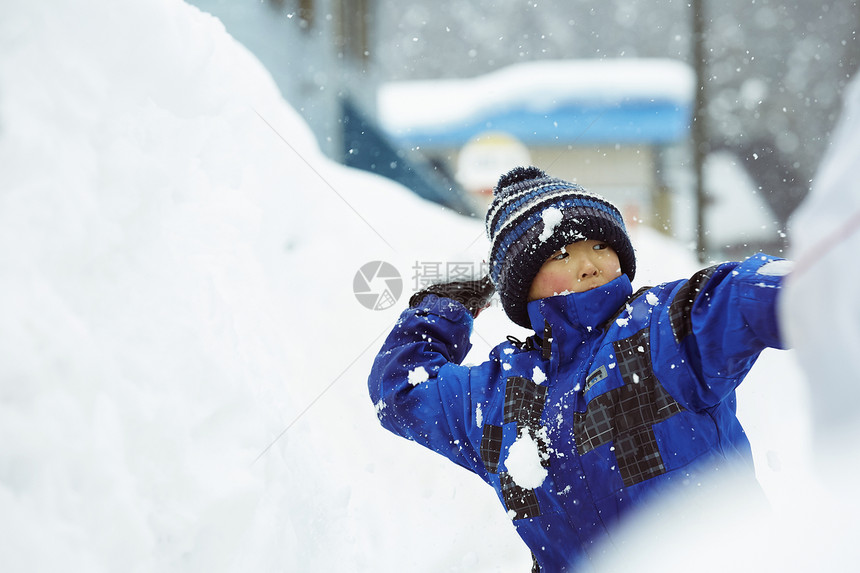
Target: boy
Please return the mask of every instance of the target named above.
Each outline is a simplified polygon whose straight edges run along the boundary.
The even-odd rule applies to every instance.
[[[788,265],[764,255],[708,268],[690,278],[632,292],[636,261],[620,212],[610,203],[576,185],[550,177],[535,167],[514,169],[499,180],[485,223],[490,243],[490,280],[434,285],[415,294],[377,356],[368,383],[383,427],[419,442],[472,471],[492,486],[533,556],[534,571],[572,571],[584,567],[598,554],[620,518],[665,490],[699,490],[721,474],[740,467],[754,482],[750,446],[735,415],[735,390],[764,347],[781,347],[774,306]],[[511,337],[492,351],[488,361],[472,368],[459,365],[467,354],[472,322],[496,290],[511,321],[536,332],[523,343]]]

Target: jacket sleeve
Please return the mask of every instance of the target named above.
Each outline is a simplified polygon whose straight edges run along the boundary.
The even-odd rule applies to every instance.
[[[486,379],[473,394],[471,386],[472,368],[460,365],[471,347],[470,338],[473,319],[464,306],[450,299],[429,295],[417,306],[404,311],[375,359],[368,382],[370,395],[380,421],[385,428],[405,438],[416,441],[474,472],[483,474],[483,465],[469,438],[476,425],[475,405],[480,398],[475,394],[486,390]]]
[[[714,406],[730,395],[744,378],[765,347],[784,348],[778,324],[776,302],[785,276],[791,267],[791,262],[758,253],[740,263],[726,263],[705,269],[675,286],[668,305],[663,309],[660,322],[661,346],[675,344],[682,360],[694,379],[693,384],[683,388],[670,389],[674,395],[682,397],[688,407],[699,410]],[[674,368],[681,365],[661,363],[661,368]],[[666,375],[667,381],[684,379]],[[671,325],[671,329],[665,329],[666,322]]]

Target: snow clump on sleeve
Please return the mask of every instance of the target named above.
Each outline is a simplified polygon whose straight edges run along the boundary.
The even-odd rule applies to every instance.
[[[532,436],[529,428],[525,428],[514,443],[510,446],[505,463],[506,469],[516,485],[525,489],[534,489],[540,486],[546,477],[548,472],[541,464],[541,456],[537,442]]]
[[[427,381],[429,378],[429,374],[423,366],[419,366],[412,370],[408,372],[408,381],[410,385],[416,386],[421,383]]]
[[[794,261],[786,260],[775,260],[767,263],[758,269],[757,273],[764,276],[785,276],[791,273],[794,268]]]

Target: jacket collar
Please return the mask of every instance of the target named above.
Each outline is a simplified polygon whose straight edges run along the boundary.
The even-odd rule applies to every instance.
[[[619,310],[632,293],[632,287],[628,276],[623,275],[602,286],[585,292],[549,297],[532,301],[527,304],[527,310],[532,327],[537,335],[542,338],[545,359],[572,356],[575,349],[585,338],[594,333]]]

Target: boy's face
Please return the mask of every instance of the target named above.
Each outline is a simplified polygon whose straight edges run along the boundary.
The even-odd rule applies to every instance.
[[[530,301],[561,294],[583,292],[603,285],[622,275],[619,259],[615,251],[605,242],[593,240],[585,240],[570,244],[554,254],[544,262],[531,284],[528,299]]]

